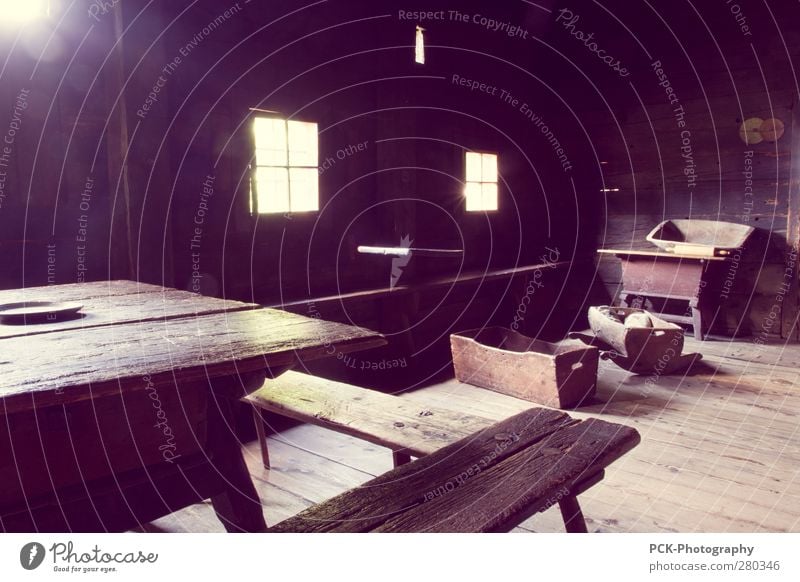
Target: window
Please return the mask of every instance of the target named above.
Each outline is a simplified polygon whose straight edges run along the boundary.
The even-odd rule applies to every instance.
[[[416,27],[415,46],[415,62],[419,64],[425,64],[425,56],[424,33],[424,29],[419,26]]]
[[[266,214],[315,211],[319,210],[318,189],[318,127],[316,123],[312,123],[264,117],[254,117],[253,128],[255,147],[255,158],[251,176],[251,213]]]
[[[498,170],[497,155],[489,153],[466,152],[466,165],[465,194],[467,211],[490,211],[498,209]]]

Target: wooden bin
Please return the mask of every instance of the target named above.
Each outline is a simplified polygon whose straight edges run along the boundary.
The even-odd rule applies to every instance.
[[[502,327],[491,327],[451,334],[451,347],[456,378],[460,381],[551,407],[570,408],[589,402],[596,390],[598,362],[598,349],[577,341],[567,340],[555,344],[530,338],[519,333]]]

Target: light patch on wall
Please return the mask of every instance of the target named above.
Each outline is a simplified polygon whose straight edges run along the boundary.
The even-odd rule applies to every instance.
[[[50,4],[49,0],[0,0],[0,25],[5,24],[18,24],[33,21],[45,17],[49,15]]]
[[[416,28],[415,55],[415,62],[419,64],[425,64],[425,57],[424,34],[424,29],[418,25]]]

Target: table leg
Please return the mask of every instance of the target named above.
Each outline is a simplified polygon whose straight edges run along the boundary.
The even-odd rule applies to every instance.
[[[260,532],[266,529],[262,506],[243,457],[240,443],[234,431],[235,424],[234,403],[243,393],[253,389],[249,386],[263,384],[264,372],[257,374],[239,378],[213,379],[209,400],[208,417],[208,437],[207,450],[211,463],[217,470],[223,482],[223,491],[211,498],[216,514],[228,532]]]

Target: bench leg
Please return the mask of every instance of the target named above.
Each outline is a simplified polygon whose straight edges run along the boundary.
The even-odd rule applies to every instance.
[[[263,468],[267,469],[271,469],[266,433],[264,426],[264,421],[262,412],[253,406],[253,414],[255,422],[258,439],[261,451]]]
[[[559,506],[562,517],[564,521],[565,527],[567,533],[588,533],[586,523],[576,496],[566,496],[559,501]]]
[[[396,468],[400,466],[411,462],[411,456],[408,454],[403,452],[393,451],[392,454],[394,467]]]

